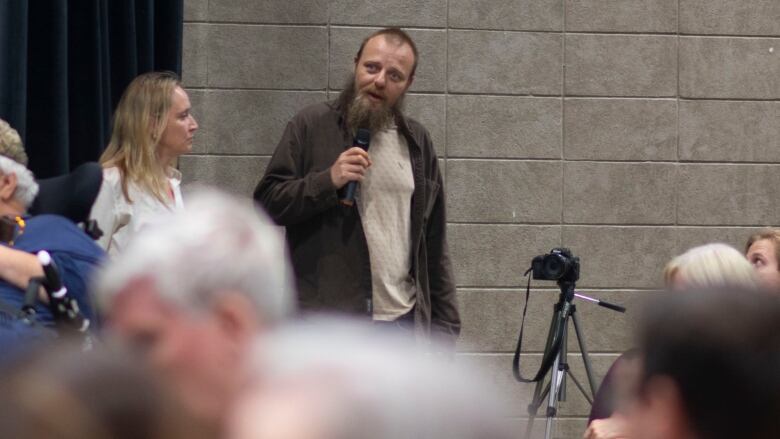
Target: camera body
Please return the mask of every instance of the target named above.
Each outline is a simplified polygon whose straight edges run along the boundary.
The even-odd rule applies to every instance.
[[[532,268],[533,278],[539,280],[546,280],[562,282],[575,282],[579,279],[580,267],[580,262],[579,257],[575,257],[568,248],[554,248],[547,254],[534,257],[532,261]]]

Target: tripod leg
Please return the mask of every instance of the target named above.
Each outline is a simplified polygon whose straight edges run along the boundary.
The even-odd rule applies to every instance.
[[[568,362],[568,319],[565,319],[563,325],[562,340],[560,352],[559,368],[561,372],[559,376],[560,381],[559,386],[559,390],[558,401],[566,401],[566,373],[569,369]]]
[[[571,315],[573,319],[575,331],[583,359],[584,366],[591,390],[591,394],[595,399],[596,390],[597,386],[596,386],[588,351],[585,342],[583,333],[580,327],[579,320],[576,311],[576,307],[573,307],[571,311]]]
[[[529,439],[538,410],[545,398],[549,394],[553,381],[548,382],[545,387],[543,378],[536,383],[532,400],[528,407],[529,416],[527,425],[525,438]],[[549,329],[543,357],[544,358],[552,348],[556,336],[561,329],[561,325],[566,323],[564,319],[561,303],[554,305],[554,310]],[[552,367],[551,380],[553,375],[557,371],[558,365],[557,360],[558,356],[556,355],[556,362]]]
[[[578,389],[588,402],[588,403],[592,405],[594,400],[590,397],[585,389],[576,377],[571,371],[572,370],[566,370],[567,374],[573,381]]]
[[[557,406],[559,386],[559,377],[561,373],[559,369],[561,352],[559,351],[555,358],[555,359],[552,369],[550,384],[550,388],[548,396],[548,405],[546,415],[547,418],[545,432],[545,439],[551,439],[552,435],[553,421],[557,414]]]
[[[568,354],[567,342],[568,338],[568,316],[566,313],[566,308],[563,308],[561,318],[561,344],[552,369],[553,372],[551,376],[548,405],[547,410],[547,423],[545,433],[545,439],[550,439],[552,435],[553,423],[554,419],[558,416],[558,401],[566,401],[566,374],[568,370],[567,356]]]

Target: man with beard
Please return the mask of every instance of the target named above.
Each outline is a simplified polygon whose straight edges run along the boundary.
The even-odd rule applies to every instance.
[[[402,100],[413,81],[418,58],[416,46],[407,33],[397,28],[388,28],[376,32],[364,40],[355,58],[354,74],[337,100],[306,107],[291,120],[254,194],[276,222],[285,227],[299,293],[299,304],[303,311],[321,310],[363,315],[394,328],[431,336],[445,343],[453,343],[459,333],[460,323],[447,245],[444,197],[442,178],[429,132],[420,124],[402,113]],[[360,182],[354,206],[344,206],[339,202],[347,183]],[[370,153],[355,146],[354,137],[360,128],[371,130]]]

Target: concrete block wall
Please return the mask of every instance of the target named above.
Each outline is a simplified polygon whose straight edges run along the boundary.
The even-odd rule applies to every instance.
[[[407,100],[407,111],[430,129],[446,174],[450,242],[464,324],[458,360],[486,366],[499,386],[510,391],[505,413],[522,427],[528,388],[512,382],[510,365],[524,298],[522,276],[532,257],[564,244],[582,258],[581,290],[631,307],[625,316],[583,303],[578,306],[599,379],[617,354],[632,345],[631,329],[643,299],[659,284],[661,268],[673,256],[694,245],[720,240],[741,247],[749,234],[761,226],[780,224],[780,4],[777,0],[533,0],[185,0],[184,76],[201,128],[193,153],[179,161],[186,180],[210,183],[250,197],[289,118],[303,106],[335,96],[344,83],[361,38],[381,26],[405,26],[419,45],[421,56],[416,81]],[[556,296],[554,285],[537,282],[532,292],[527,323],[525,370],[529,374],[539,359]],[[589,407],[572,386],[555,436],[580,438]],[[581,363],[574,352],[570,363],[582,379]]]

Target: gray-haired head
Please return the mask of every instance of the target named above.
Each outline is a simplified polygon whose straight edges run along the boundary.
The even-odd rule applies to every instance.
[[[451,439],[504,439],[510,437],[498,411],[498,392],[479,372],[426,353],[413,345],[411,340],[397,337],[364,323],[321,319],[311,319],[289,326],[266,337],[256,346],[251,367],[258,381],[246,387],[244,396],[236,406],[228,437],[232,439],[267,439],[283,437],[314,439],[389,439],[406,438]]]
[[[251,302],[263,324],[272,324],[288,315],[293,309],[295,293],[283,235],[281,230],[258,208],[249,200],[239,199],[212,189],[198,188],[188,194],[185,209],[165,216],[138,234],[123,253],[119,255],[104,268],[98,277],[95,288],[98,302],[102,309],[108,310],[114,297],[136,281],[150,281],[159,297],[178,307],[194,311],[206,310],[224,293],[241,294]]]
[[[32,172],[27,168],[28,158],[24,149],[21,139],[16,130],[11,127],[6,121],[0,119],[0,174],[5,175],[10,175],[12,174],[16,176],[16,188],[13,195],[23,206],[25,209],[29,208],[38,193],[39,187]]]
[[[21,138],[16,130],[9,125],[5,120],[0,119],[0,155],[8,157],[26,167],[28,164],[28,157],[24,148]]]

